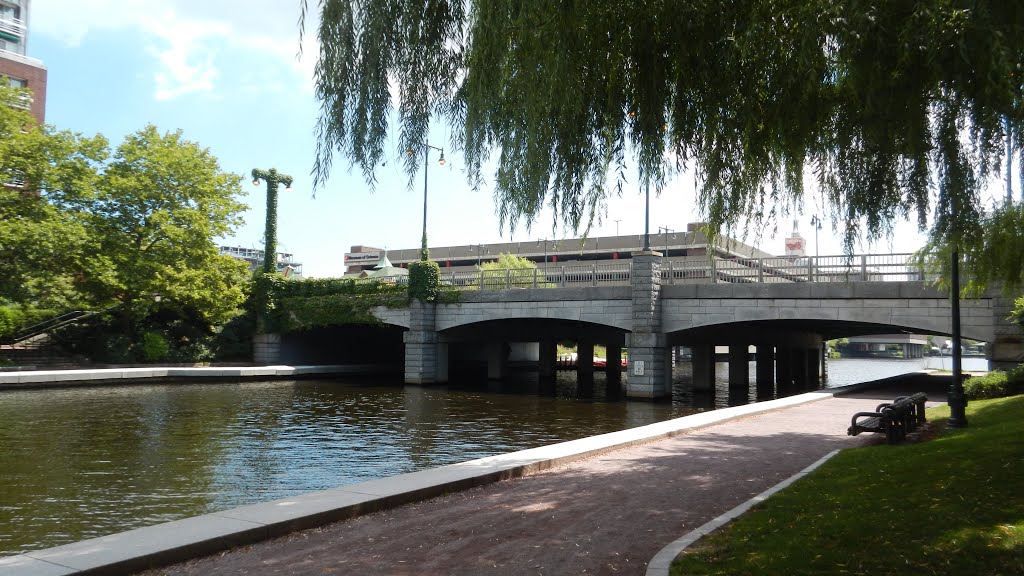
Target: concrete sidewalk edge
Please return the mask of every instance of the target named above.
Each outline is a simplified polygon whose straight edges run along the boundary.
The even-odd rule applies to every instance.
[[[661,549],[648,564],[646,576],[669,576],[671,564],[679,554],[705,536],[720,528],[748,511],[754,506],[766,500],[776,493],[786,488],[816,469],[837,454],[840,450],[833,450],[798,473],[768,489],[690,532]]]

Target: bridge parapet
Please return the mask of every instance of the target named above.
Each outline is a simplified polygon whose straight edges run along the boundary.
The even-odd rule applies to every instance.
[[[789,286],[794,284],[903,282],[924,280],[923,274],[913,263],[911,253],[894,254],[872,254],[845,256],[772,257],[760,258],[690,256],[663,258],[660,270],[663,285],[714,284],[776,284]],[[441,281],[446,285],[465,290],[477,291],[521,289],[572,289],[582,287],[615,286],[632,286],[633,259],[609,263],[579,263],[560,265],[545,265],[534,268],[442,272]],[[407,277],[394,277],[395,282],[405,282]]]

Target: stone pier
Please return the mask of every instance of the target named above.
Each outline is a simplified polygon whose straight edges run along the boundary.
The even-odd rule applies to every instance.
[[[632,274],[631,278],[633,323],[629,344],[629,361],[626,392],[628,397],[639,399],[655,399],[669,396],[671,389],[671,369],[666,339],[661,327],[661,254],[655,251],[636,252],[632,256]]]

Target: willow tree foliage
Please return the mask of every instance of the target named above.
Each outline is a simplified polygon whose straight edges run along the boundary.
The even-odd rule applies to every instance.
[[[453,146],[464,151],[470,182],[477,187],[489,178],[503,225],[529,224],[546,204],[564,225],[577,229],[600,219],[606,199],[625,190],[627,164],[636,163],[642,183],[659,188],[670,171],[689,167],[698,175],[697,203],[714,230],[744,225],[759,230],[799,203],[811,181],[851,249],[858,236],[876,239],[889,233],[896,221],[911,217],[924,229],[932,216],[934,237],[958,243],[980,241],[979,223],[986,210],[982,187],[1003,170],[1007,130],[1020,131],[1022,120],[1022,62],[1024,58],[1024,3],[998,0],[318,0],[318,8],[320,51],[314,80],[321,107],[314,177],[319,185],[328,177],[336,152],[360,168],[369,184],[384,155],[392,118],[400,150],[424,140],[432,118],[454,126]],[[405,164],[411,178],[417,167],[414,156]],[[302,0],[304,24],[311,0]]]

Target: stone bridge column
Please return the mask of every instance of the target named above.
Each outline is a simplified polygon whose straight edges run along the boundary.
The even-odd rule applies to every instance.
[[[264,365],[272,365],[281,363],[281,334],[271,333],[269,334],[255,334],[253,337],[253,360],[255,364]]]
[[[729,345],[728,358],[729,365],[728,369],[729,385],[730,389],[741,389],[745,390],[749,388],[749,358],[748,345]]]
[[[1014,299],[1000,296],[992,298],[993,325],[995,337],[989,348],[990,368],[995,369],[1009,370],[1024,362],[1024,329],[1007,320],[1014,307]]]
[[[692,377],[691,390],[707,393],[715,390],[716,355],[716,347],[712,344],[700,344],[691,346]]]
[[[655,399],[669,396],[671,392],[671,368],[667,361],[669,357],[661,322],[662,311],[661,302],[661,253],[653,251],[632,253],[632,331],[630,335],[626,393],[628,397],[639,399]]]
[[[405,376],[404,380],[406,384],[430,384],[439,382],[438,361],[439,357],[446,358],[446,350],[442,351],[436,330],[436,305],[415,299],[410,304],[410,329],[404,333],[403,338],[405,345]],[[445,365],[444,376],[446,381],[447,371]]]
[[[549,338],[540,341],[539,346],[539,377],[541,386],[549,385],[554,386],[556,375],[557,344],[555,340]]]
[[[758,343],[756,351],[756,386],[758,399],[770,399],[774,394],[775,377],[774,364],[774,346]]]
[[[588,398],[593,396],[594,384],[594,343],[592,340],[580,338],[577,342],[577,393],[579,397]]]
[[[622,393],[621,380],[622,373],[621,362],[622,341],[623,337],[620,335],[606,344],[606,396],[610,398],[620,397]]]

